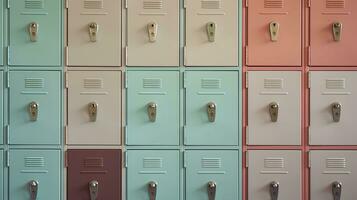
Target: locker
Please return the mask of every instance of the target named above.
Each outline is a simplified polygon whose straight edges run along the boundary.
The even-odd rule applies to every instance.
[[[302,199],[301,162],[301,152],[296,150],[250,150],[248,153],[248,200],[277,199],[283,199],[300,200]]]
[[[301,27],[302,18],[301,13],[301,0],[254,0],[249,2],[248,10],[247,35],[247,65],[254,66],[301,66],[301,37],[302,32]]]
[[[184,81],[185,87],[185,107],[186,123],[184,129],[184,145],[238,145],[239,141],[239,131],[238,127],[239,119],[238,97],[239,93],[238,79],[239,75],[237,71],[190,71],[185,73]]]
[[[31,150],[28,149],[24,150],[10,150],[9,185],[9,200],[26,200],[31,199],[40,200],[44,199],[61,200],[61,179],[60,154],[61,156],[60,150]]]
[[[127,155],[127,200],[146,200],[153,199],[162,200],[166,199],[175,200],[180,200],[180,187],[179,150],[128,150]]]
[[[68,150],[67,187],[67,200],[74,200],[101,199],[110,200],[121,200],[121,150]]]
[[[357,192],[355,188],[357,181],[357,175],[355,169],[357,169],[357,151],[314,151],[316,150],[310,152],[310,193],[311,199],[316,200],[334,200],[338,199],[351,200],[356,198]]]
[[[3,84],[4,80],[3,71],[0,71],[0,128],[1,126],[0,131],[0,145],[3,144],[4,144],[3,137],[4,122],[3,117],[4,113],[2,112],[4,112],[3,103],[4,94],[3,89],[4,89]]]
[[[9,97],[9,131],[10,129],[9,138],[10,144],[60,144],[61,116],[61,75],[59,71],[10,71],[9,80],[10,84]]]
[[[357,72],[347,71],[329,71],[319,72],[315,71],[310,73],[310,128],[309,137],[311,145],[357,145],[357,138],[355,132],[355,113],[357,112],[357,108],[355,105],[357,96],[357,89],[355,86],[357,82]]]
[[[238,24],[238,1],[226,0],[203,0],[199,1],[185,1],[186,17],[186,24],[184,58],[184,64],[187,66],[238,66],[238,55],[239,51],[238,42],[239,29]]]
[[[310,15],[310,66],[357,66],[357,58],[354,53],[357,49],[355,40],[355,36],[357,33],[357,28],[355,25],[355,20],[357,17],[357,2],[353,0],[311,0]]]
[[[68,77],[68,127],[67,144],[74,145],[119,145],[121,138],[121,71],[68,71]]]
[[[61,0],[54,1],[50,0],[17,0],[15,1],[8,1],[9,7],[9,65],[38,66],[61,66],[62,44],[62,7],[63,5]]]
[[[3,150],[0,150],[0,199],[3,200],[4,196],[4,190],[3,186],[4,188],[5,178],[3,173],[4,169],[4,157],[3,153],[4,154]]]
[[[128,1],[127,12],[128,20],[127,35],[128,39],[127,44],[127,51],[128,56],[127,65],[132,66],[179,66],[179,0],[137,0],[135,1]]]
[[[187,200],[195,200],[218,199],[224,200],[229,199],[239,199],[239,187],[238,183],[239,181],[238,172],[240,167],[238,159],[239,159],[238,151],[234,150],[189,150],[185,152],[185,184],[186,190],[185,195]]]
[[[69,66],[120,66],[121,64],[121,1],[115,0],[70,0],[68,6],[68,50],[68,59],[67,61]]]
[[[131,145],[179,145],[179,71],[127,71],[127,123],[126,144]]]
[[[297,71],[256,71],[248,73],[248,113],[247,142],[251,145],[300,145],[301,141],[301,73]]]

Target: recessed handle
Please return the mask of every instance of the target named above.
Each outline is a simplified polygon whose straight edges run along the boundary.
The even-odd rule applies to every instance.
[[[155,122],[157,117],[157,109],[158,105],[154,102],[151,102],[147,104],[147,114],[150,122]]]
[[[154,181],[152,181],[148,183],[148,189],[149,199],[152,200],[156,200],[157,192],[158,183]]]
[[[39,113],[39,104],[37,102],[33,101],[34,102],[29,103],[28,107],[28,111],[29,115],[31,121],[37,121]]]
[[[150,22],[152,23],[148,23],[147,28],[148,36],[149,38],[149,42],[156,42],[158,34],[158,24],[155,22]]]
[[[209,102],[207,105],[207,114],[209,122],[213,122],[211,123],[215,122],[217,113],[217,104],[213,102]]]
[[[271,200],[278,200],[279,190],[280,185],[279,182],[274,181],[270,183],[270,192]]]
[[[91,180],[93,181],[89,182],[89,186],[90,200],[97,200],[98,196],[99,188],[99,182],[96,180]]]
[[[98,110],[98,104],[96,102],[92,102],[88,104],[88,111],[89,117],[91,122],[95,122],[97,120]]]
[[[336,103],[332,103],[331,106],[332,118],[334,122],[339,122],[341,117],[342,107],[341,103],[335,102]]]
[[[279,108],[279,104],[277,102],[273,102],[269,104],[268,109],[269,107],[269,112],[271,120],[271,122],[277,122],[278,120]]]
[[[28,31],[31,43],[32,42],[37,42],[39,29],[39,24],[35,22],[31,22],[28,26]]]
[[[334,42],[335,41],[337,42],[341,40],[342,30],[342,23],[338,22],[334,22],[332,25],[332,30]]]
[[[209,181],[207,184],[207,190],[208,196],[208,200],[215,200],[216,196],[217,184],[215,181]]]
[[[35,180],[31,180],[30,182],[29,180],[28,187],[28,188],[30,196],[30,200],[36,200],[37,198],[38,191],[39,187],[39,182]]]
[[[208,38],[208,41],[211,42],[215,42],[216,33],[217,25],[216,23],[212,22],[208,22],[206,25],[206,30]]]
[[[336,181],[332,183],[332,190],[333,200],[339,200],[341,199],[342,189],[342,183],[338,181]]]
[[[97,39],[99,30],[99,26],[96,22],[92,22],[88,24],[88,28],[90,40],[92,42],[97,42]]]
[[[277,42],[278,40],[279,33],[280,29],[280,24],[278,22],[274,21],[270,23],[269,27],[270,37],[272,42]]]

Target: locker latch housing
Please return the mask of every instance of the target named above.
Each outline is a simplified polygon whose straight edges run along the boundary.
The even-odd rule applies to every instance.
[[[149,42],[156,42],[158,33],[158,24],[154,22],[152,22],[148,24],[147,27],[148,34],[149,40]]]
[[[215,42],[216,31],[217,27],[216,23],[212,22],[208,22],[206,25],[206,27],[208,39],[209,42]]]
[[[156,103],[152,102],[151,102],[147,104],[147,111],[148,117],[150,122],[155,122],[156,120],[157,113],[157,109],[158,105]]]
[[[336,181],[332,183],[332,190],[333,200],[339,200],[341,199],[342,189],[342,184],[343,183]]]
[[[335,103],[337,102],[333,103],[332,102],[331,108],[333,121],[335,122],[339,122],[341,117],[342,105],[339,103]]]
[[[32,180],[28,183],[28,188],[30,195],[30,200],[35,200],[37,199],[38,189],[39,184],[38,181]]]
[[[208,181],[207,188],[208,196],[208,200],[215,200],[216,195],[216,191],[217,185],[215,181],[210,181],[209,183]]]
[[[280,28],[280,24],[278,22],[274,21],[270,23],[269,27],[270,37],[272,42],[274,42],[278,41],[279,32]]]
[[[97,200],[99,189],[99,185],[98,181],[94,180],[89,183],[89,184],[90,200]]]
[[[207,113],[209,122],[215,122],[216,117],[217,107],[216,103],[212,102],[209,102],[207,105]]]
[[[268,107],[269,107],[269,112],[271,120],[271,122],[277,122],[278,118],[279,108],[279,104],[277,102],[274,102],[270,103]]]
[[[271,200],[278,200],[279,190],[279,186],[280,186],[279,182],[274,181],[270,183],[270,192]]]
[[[149,196],[149,200],[156,200],[157,193],[157,189],[158,183],[154,181],[152,181],[148,183],[148,190]]]
[[[336,22],[332,24],[332,28],[334,41],[338,41],[337,42],[341,40],[342,28],[342,23],[338,22]]]
[[[33,101],[34,102],[29,103],[28,108],[28,110],[31,122],[32,121],[37,121],[39,109],[39,104]]]
[[[97,23],[93,22],[91,23],[89,23],[88,27],[90,40],[91,42],[95,42],[97,41],[97,37],[99,29],[99,25]]]
[[[91,122],[95,122],[97,120],[98,108],[98,104],[96,102],[92,102],[88,104],[88,111],[89,117]]]
[[[28,30],[31,43],[32,42],[37,42],[38,37],[39,25],[39,24],[35,22],[31,22],[28,27]]]

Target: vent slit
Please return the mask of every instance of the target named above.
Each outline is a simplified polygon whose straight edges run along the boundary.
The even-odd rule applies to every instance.
[[[264,88],[267,89],[282,89],[283,87],[283,79],[279,79],[272,78],[268,79],[264,79]]]
[[[143,161],[143,168],[162,168],[163,164],[163,159],[161,158],[144,158]]]
[[[45,165],[45,161],[44,157],[25,157],[24,159],[25,163],[25,167],[44,167]]]
[[[103,9],[103,1],[101,0],[86,0],[82,3],[85,5],[83,5],[85,9]]]
[[[326,89],[345,89],[346,87],[346,79],[326,79]]]
[[[201,88],[206,89],[217,89],[221,88],[221,80],[219,79],[201,79]]]
[[[282,0],[265,0],[264,3],[264,7],[267,8],[283,8],[284,6],[284,1]]]
[[[83,84],[84,88],[89,89],[98,89],[103,88],[103,80],[101,79],[87,78],[83,80]]]
[[[326,8],[345,8],[345,0],[326,0]]]
[[[222,164],[222,162],[220,158],[202,158],[201,161],[201,167],[204,168],[221,168]]]
[[[347,166],[346,158],[327,158],[326,161],[326,168],[346,168]]]
[[[100,168],[104,167],[104,159],[101,157],[89,157],[84,159],[84,167],[92,168],[97,167],[95,168]]]
[[[284,162],[284,158],[265,158],[264,161],[264,167],[267,168],[284,168],[285,164]]]
[[[201,3],[201,8],[204,9],[221,9],[221,1],[219,0],[202,0]]]
[[[43,9],[44,7],[44,1],[42,0],[25,0],[25,8],[28,9]]]
[[[144,78],[143,81],[143,88],[162,88],[162,79],[146,78]]]
[[[162,9],[163,7],[163,1],[161,0],[147,0],[143,2],[143,8],[146,9]]]
[[[42,78],[25,78],[25,88],[43,88],[44,86],[44,79]]]

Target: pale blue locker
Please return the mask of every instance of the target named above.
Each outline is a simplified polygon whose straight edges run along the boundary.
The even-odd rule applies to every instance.
[[[184,145],[238,145],[239,143],[239,91],[239,71],[186,71],[184,76],[185,98],[185,116],[184,139]]]
[[[4,115],[4,110],[3,105],[4,95],[3,88],[4,90],[3,86],[4,86],[3,84],[4,80],[3,75],[3,71],[0,71],[0,145],[3,144],[4,144],[4,139],[3,141],[4,135],[3,136],[4,123],[3,119]]]
[[[9,107],[10,116],[9,125],[9,144],[60,144],[61,116],[61,72],[57,71],[11,71],[9,77],[10,84]]]
[[[61,181],[60,150],[35,150],[26,149],[22,150],[10,150],[9,157],[9,200],[61,200]]]
[[[0,200],[3,200],[4,196],[4,183],[5,181],[4,176],[3,172],[4,174],[4,161],[3,156],[4,158],[3,152],[4,154],[3,150],[0,150]]]
[[[13,0],[8,1],[9,5],[9,61],[9,65],[36,66],[60,66],[62,54],[62,20],[61,20],[63,4],[61,0]]]
[[[180,200],[180,179],[179,150],[128,150],[127,153],[127,186],[126,184],[127,192],[127,200],[149,200],[153,199],[160,200]]]
[[[128,71],[127,74],[127,121],[126,144],[129,145],[179,145],[179,71]]]

